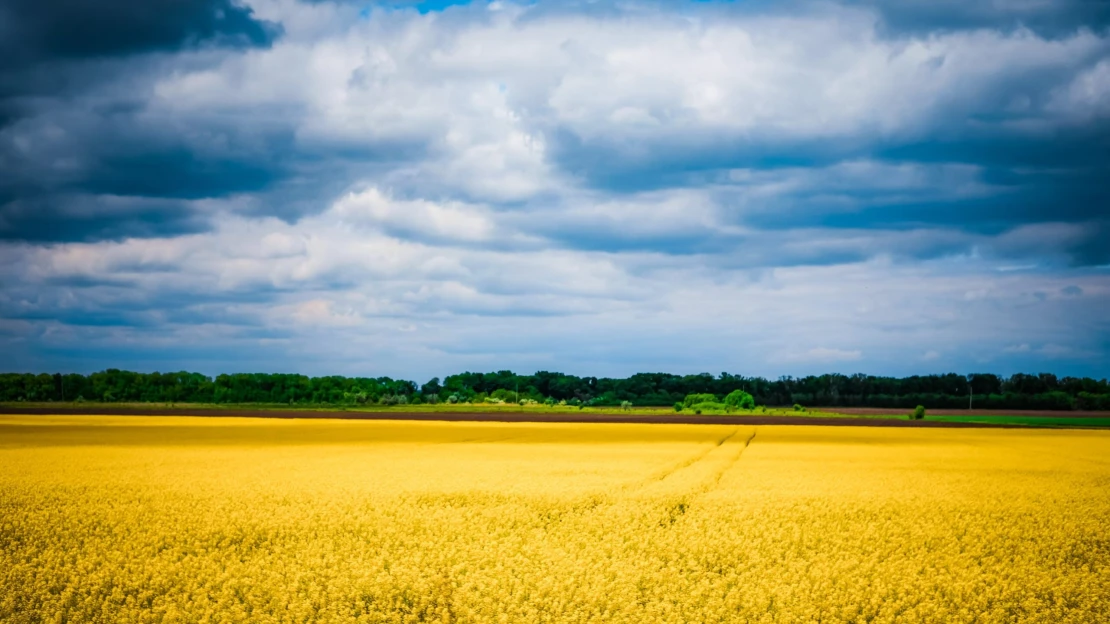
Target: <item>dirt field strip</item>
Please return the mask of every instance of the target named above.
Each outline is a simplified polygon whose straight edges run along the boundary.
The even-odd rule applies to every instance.
[[[733,415],[687,415],[675,413],[662,413],[658,415],[597,413],[487,412],[437,412],[306,410],[226,409],[107,408],[103,407],[75,408],[69,407],[47,408],[40,407],[26,408],[0,406],[0,414],[20,415],[127,416],[193,416],[218,418],[235,417],[290,419],[389,420],[439,422],[574,423],[696,424],[713,425],[785,425],[918,428],[1030,428],[1024,425],[1000,423],[962,422],[856,417]],[[946,415],[939,409],[935,415]]]

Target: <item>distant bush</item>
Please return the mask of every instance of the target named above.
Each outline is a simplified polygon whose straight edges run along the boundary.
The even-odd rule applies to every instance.
[[[806,408],[800,404],[795,403],[793,406],[793,411],[798,412],[805,412]]]
[[[689,406],[699,414],[704,412],[711,413],[725,413],[730,411],[730,407],[724,403],[713,401],[706,401]]]
[[[743,390],[738,389],[728,394],[724,400],[724,404],[732,408],[745,409],[754,409],[755,403],[753,396],[749,393]]]
[[[918,405],[911,414],[911,419],[916,420],[921,420],[925,418],[926,413],[926,409],[923,405]]]
[[[489,395],[493,398],[498,399],[506,403],[517,403],[520,397],[519,397],[517,392],[505,389],[497,389]]]
[[[673,408],[675,412],[679,412],[683,411],[684,407],[683,403],[681,402],[675,402],[673,406]]]
[[[1076,404],[1079,409],[1086,410],[1096,410],[1105,411],[1110,410],[1110,394],[1096,394],[1085,392],[1080,392]]]
[[[686,407],[690,407],[696,404],[709,402],[710,403],[715,403],[719,401],[716,395],[708,393],[697,393],[695,394],[688,394],[685,398],[683,402]]]
[[[621,402],[621,406],[620,406],[623,411],[629,411],[632,407],[633,406],[631,402],[626,400]]]

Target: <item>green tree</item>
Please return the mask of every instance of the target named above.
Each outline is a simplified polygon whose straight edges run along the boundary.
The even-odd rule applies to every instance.
[[[434,377],[426,383],[421,386],[420,393],[429,399],[430,402],[435,402],[442,389],[439,378],[438,377]]]
[[[684,407],[690,407],[697,404],[704,403],[715,403],[719,401],[716,395],[709,393],[692,393],[687,395],[683,401]]]
[[[743,390],[738,389],[730,393],[725,397],[724,402],[728,407],[735,409],[754,409],[755,403],[753,396],[749,393]]]
[[[926,413],[926,409],[923,405],[919,405],[912,411],[911,418],[914,420],[921,420],[925,418]]]

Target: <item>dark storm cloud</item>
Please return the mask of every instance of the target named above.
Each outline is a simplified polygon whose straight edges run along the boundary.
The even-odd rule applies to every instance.
[[[236,48],[270,45],[281,30],[279,25],[255,19],[251,9],[231,0],[126,0],[106,3],[88,0],[12,1],[0,6],[0,163],[0,239],[36,241],[85,241],[191,233],[206,229],[208,219],[183,202],[168,202],[161,199],[215,197],[261,189],[278,177],[275,168],[253,153],[244,159],[197,151],[171,136],[173,132],[140,123],[145,96],[142,77],[160,69],[140,58],[145,53],[175,51],[198,46]]]
[[[170,51],[201,44],[239,47],[269,45],[280,32],[279,25],[254,19],[252,10],[232,0],[114,0],[108,3],[89,0],[7,0],[0,9],[3,25],[3,42],[0,46],[4,66],[52,60],[127,55],[152,51]]]
[[[97,162],[82,185],[84,189],[95,193],[195,199],[261,190],[278,178],[278,173],[264,162],[204,157],[187,149],[167,150],[150,149],[133,155],[109,157]]]
[[[187,200],[225,197],[260,192],[287,177],[288,163],[280,160],[290,154],[287,134],[253,128],[244,132],[232,126],[194,121],[185,132],[180,123],[164,124],[147,119],[144,108],[94,109],[88,98],[75,98],[69,110],[50,112],[60,104],[0,131],[0,161],[6,172],[0,176],[0,238],[39,241],[87,241],[193,233],[207,228],[209,218]],[[197,135],[215,137],[206,141],[196,139]]]
[[[209,227],[207,216],[185,202],[161,200],[156,198],[84,195],[46,194],[39,197],[20,197],[0,204],[0,239],[38,242],[77,241],[86,242],[134,237],[171,236],[206,231]]]
[[[857,0],[854,5],[875,10],[881,17],[889,34],[918,33],[986,28],[1009,30],[1023,27],[1046,36],[1056,37],[1069,35],[1080,29],[1105,30],[1110,23],[1110,3],[1103,0],[1048,0],[1031,2],[1027,0],[970,1],[960,0]]]

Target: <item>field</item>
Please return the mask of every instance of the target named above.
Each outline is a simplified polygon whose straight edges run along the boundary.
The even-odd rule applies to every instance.
[[[161,417],[1,416],[0,421],[0,621],[9,622],[1010,622],[1110,622],[1110,433],[1101,431],[902,429],[856,427],[422,422]]]
[[[676,413],[672,408],[636,407],[627,410],[611,407],[592,407],[581,409],[563,406],[528,405],[460,404],[340,407],[323,405],[298,407],[269,404],[192,404],[92,403],[70,404],[32,403],[0,403],[0,415],[142,415],[327,419],[489,421],[512,422],[599,422],[691,424],[730,423],[737,425],[806,424],[865,426],[900,426],[925,427],[948,426],[988,426],[1097,429],[1110,427],[1110,412],[1059,411],[1055,412],[1021,411],[1004,412],[955,410],[931,410],[925,420],[910,421],[905,410],[867,408],[810,408],[802,413],[789,408],[765,408],[701,414],[688,410]]]

